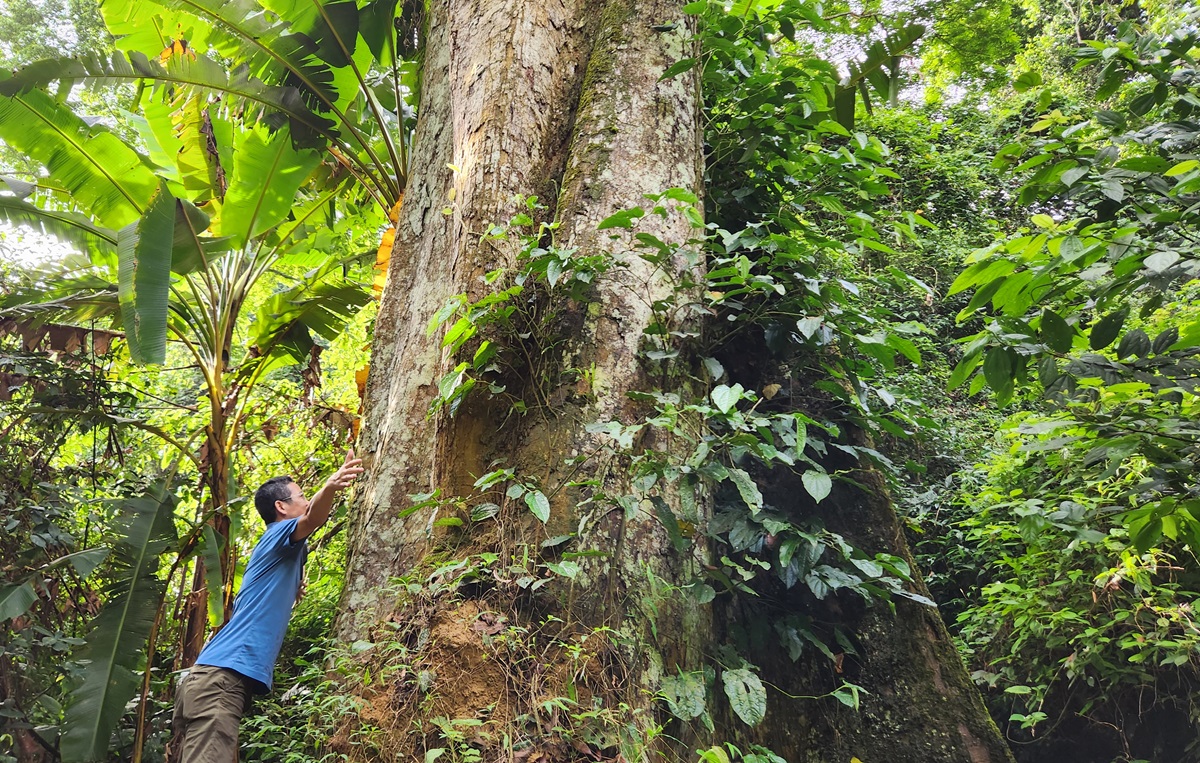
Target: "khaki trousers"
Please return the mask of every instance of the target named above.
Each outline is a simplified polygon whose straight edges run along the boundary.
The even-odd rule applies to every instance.
[[[176,694],[172,725],[176,737],[181,739],[179,763],[236,763],[238,756],[238,731],[240,720],[250,707],[252,697],[251,680],[231,669],[197,664],[180,681]]]

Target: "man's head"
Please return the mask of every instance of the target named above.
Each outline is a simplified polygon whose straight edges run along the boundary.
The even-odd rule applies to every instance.
[[[303,516],[308,509],[308,502],[298,485],[288,476],[280,476],[268,480],[255,492],[255,507],[267,525],[282,519],[288,519]]]

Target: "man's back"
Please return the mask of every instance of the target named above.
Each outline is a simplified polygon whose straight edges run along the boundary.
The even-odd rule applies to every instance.
[[[258,691],[263,694],[271,689],[274,664],[283,640],[302,577],[307,551],[307,541],[293,542],[290,537],[296,525],[297,519],[275,521],[269,525],[253,551],[243,577],[230,620],[208,643],[199,655],[196,664],[216,666],[234,670],[259,684]]]

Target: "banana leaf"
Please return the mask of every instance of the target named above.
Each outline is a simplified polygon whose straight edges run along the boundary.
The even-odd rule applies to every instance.
[[[72,247],[75,251],[88,255],[93,262],[115,262],[117,235],[115,231],[96,225],[82,215],[58,211],[42,209],[26,201],[10,196],[0,195],[0,221],[15,226],[25,226],[55,238]]]
[[[900,87],[899,68],[900,59],[925,35],[926,27],[920,24],[909,24],[869,46],[864,61],[849,63],[849,73],[839,82],[834,96],[836,120],[848,129],[853,129],[856,92],[860,93],[868,112],[872,108],[870,91],[872,86],[892,107],[896,105]]]
[[[165,360],[173,246],[175,238],[176,202],[163,184],[143,218],[118,231],[118,294],[122,321],[131,358],[137,363],[160,364]]]
[[[164,98],[170,100],[175,89],[181,85],[196,95],[218,94],[244,109],[246,121],[252,121],[264,114],[276,115],[291,125],[298,134],[302,133],[319,143],[338,139],[337,122],[318,114],[308,107],[296,87],[268,85],[251,75],[247,66],[236,66],[229,70],[203,55],[170,57],[165,65],[143,52],[134,50],[124,54],[117,52],[108,57],[88,53],[71,58],[47,59],[33,63],[12,74],[8,79],[0,79],[0,95],[14,96],[45,88],[55,81],[78,81],[98,85],[125,83],[139,84],[149,81],[161,90]],[[157,137],[164,150],[173,143],[177,149],[181,145],[159,131]]]
[[[287,218],[295,201],[299,188],[319,162],[320,156],[313,151],[295,149],[288,135],[282,131],[271,134],[261,126],[244,131],[235,151],[233,171],[219,223],[219,234],[232,237],[236,245],[241,246],[263,233],[276,227]]]
[[[130,699],[134,697],[140,683],[138,672],[144,669],[144,651],[166,584],[158,578],[160,556],[176,538],[173,520],[175,498],[160,481],[143,496],[121,500],[118,504],[123,526],[121,536],[112,550],[113,582],[106,591],[106,602],[94,621],[85,646],[76,658],[84,665],[82,681],[72,689],[65,715],[60,750],[63,763],[79,763],[106,759],[110,736]]]
[[[0,586],[0,622],[22,616],[37,601],[37,595],[30,580],[19,584],[13,585]]]
[[[159,181],[140,155],[102,125],[89,125],[69,108],[41,90],[29,90],[0,98],[0,138],[17,150],[40,163],[48,170],[50,180],[63,188],[70,201],[88,211],[99,225],[110,228],[119,228],[137,220],[145,210],[159,185]]]

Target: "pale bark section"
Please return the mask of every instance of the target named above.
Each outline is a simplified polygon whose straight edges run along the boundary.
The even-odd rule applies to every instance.
[[[653,316],[651,303],[671,297],[677,279],[688,266],[680,256],[668,275],[632,252],[631,236],[620,230],[597,231],[597,224],[614,213],[634,206],[653,207],[644,196],[678,187],[700,194],[703,173],[698,84],[694,73],[659,82],[662,72],[677,60],[694,55],[691,29],[685,22],[669,32],[654,29],[667,20],[682,20],[677,2],[651,2],[611,2],[606,12],[586,78],[559,211],[567,244],[584,252],[608,250],[623,264],[601,280],[562,366],[586,370],[587,383],[575,386],[576,394],[565,396],[570,405],[531,439],[536,443],[550,443],[552,458],[605,452],[606,438],[584,430],[589,423],[613,421],[635,424],[649,411],[626,396],[629,391],[677,385],[680,380],[650,379],[646,358],[639,354]],[[678,585],[696,572],[691,556],[677,552],[660,522],[646,505],[626,520],[622,509],[607,501],[588,503],[595,490],[563,490],[555,506],[574,523],[581,545],[606,553],[579,585],[586,590],[578,615],[617,624],[652,584],[648,579],[651,573],[669,585]],[[709,610],[687,605],[677,593],[657,607],[658,631],[669,635],[662,644],[650,645],[638,655],[644,683],[654,686],[663,662],[696,668],[709,634]],[[552,473],[552,488],[568,480],[596,480],[608,496],[641,495],[631,488],[626,460],[600,456],[576,471]],[[697,234],[683,215],[675,211],[666,219],[650,213],[634,228],[680,246]],[[670,451],[679,444],[646,439],[640,444]],[[700,523],[709,517],[705,500],[694,500]],[[678,493],[658,487],[678,512]],[[684,302],[694,295],[679,294]]]
[[[560,109],[574,87],[581,39],[576,10],[557,0],[534,4],[518,0],[436,1],[431,6],[423,91],[410,183],[376,327],[361,443],[367,474],[356,501],[351,540],[352,555],[342,606],[341,633],[359,636],[388,608],[387,579],[403,572],[424,553],[429,516],[421,512],[401,521],[396,514],[411,504],[407,496],[436,490],[443,466],[435,462],[439,439],[461,422],[427,416],[439,380],[452,366],[439,350],[438,338],[425,335],[431,317],[455,294],[477,292],[481,273],[511,263],[511,254],[478,243],[486,224],[504,221],[515,211],[511,197],[536,191],[544,184],[544,165],[552,162],[570,113]]]

